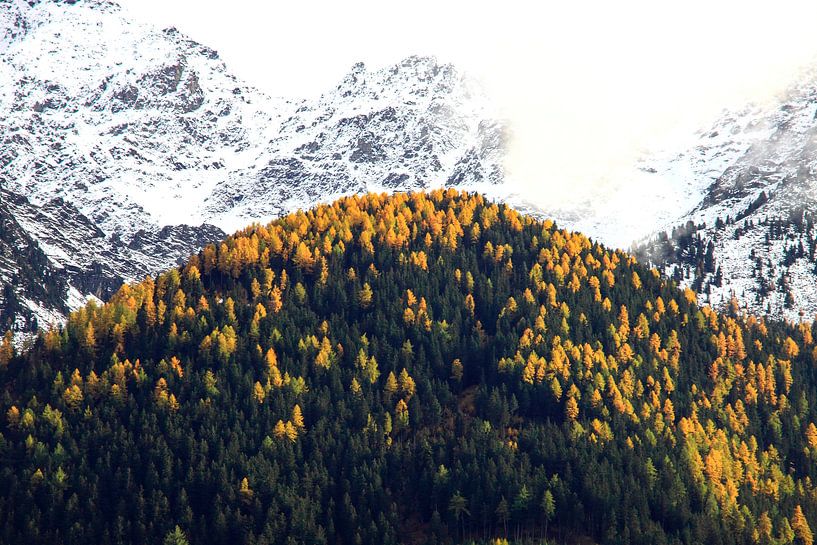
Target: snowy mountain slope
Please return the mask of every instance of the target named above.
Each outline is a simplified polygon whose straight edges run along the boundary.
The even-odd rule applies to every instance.
[[[277,129],[275,116],[251,103],[264,101],[274,113],[278,108],[272,101],[241,85],[228,72],[214,51],[186,39],[171,28],[161,32],[127,21],[115,4],[92,0],[73,4],[40,2],[27,10],[28,33],[7,45],[0,74],[0,99],[6,115],[1,116],[3,183],[39,204],[53,197],[64,197],[107,232],[128,238],[145,225],[199,224],[188,203],[211,192],[231,163],[245,164]]]
[[[4,330],[13,327],[21,328],[49,318],[54,313],[58,314],[67,310],[66,299],[69,289],[67,276],[63,270],[55,266],[26,229],[17,221],[15,210],[8,206],[8,194],[4,192],[0,197],[0,284],[2,284],[2,297],[0,301],[0,327]]]
[[[205,224],[196,228],[185,226],[168,226],[160,230],[142,231],[136,233],[128,244],[124,243],[118,235],[106,235],[100,228],[68,202],[59,197],[35,207],[25,197],[7,193],[5,200],[8,209],[17,222],[29,233],[35,233],[39,247],[55,262],[64,268],[72,286],[82,292],[105,300],[117,289],[123,279],[138,279],[159,270],[175,266],[178,261],[189,255],[208,242],[217,241],[225,235],[220,229]],[[83,242],[78,247],[77,241]]]
[[[817,206],[817,73],[808,73],[773,104],[725,115],[703,134],[695,147],[677,156],[645,159],[644,166],[653,176],[692,180],[703,191],[697,205],[681,218],[668,224],[662,234],[638,250],[643,256],[661,265],[667,273],[699,290],[702,301],[723,305],[734,295],[747,310],[793,319],[812,319],[817,311],[817,279],[813,219]]]
[[[501,183],[503,176],[501,165],[505,133],[479,90],[450,65],[440,65],[432,58],[411,57],[396,65],[379,71],[367,71],[362,63],[358,63],[339,85],[313,103],[302,101],[283,121],[278,135],[269,141],[252,166],[232,173],[203,203],[201,216],[216,219],[213,223],[230,230],[257,219],[271,217],[286,211],[353,192],[408,190],[446,185],[469,186]],[[252,198],[253,193],[264,198]]]
[[[19,224],[48,256],[50,266],[65,273],[64,301],[78,301],[91,294],[104,297],[121,282],[164,268],[226,232],[343,194],[373,190],[405,190],[447,185],[478,187],[501,183],[505,131],[478,88],[450,65],[439,65],[434,59],[413,57],[386,69],[370,70],[358,63],[336,88],[312,101],[271,98],[235,78],[213,50],[189,40],[174,29],[161,30],[132,22],[116,4],[105,0],[39,1],[9,0],[0,8],[0,185],[23,199],[8,197]],[[44,306],[58,315],[66,307],[38,301],[32,296],[31,308]]]

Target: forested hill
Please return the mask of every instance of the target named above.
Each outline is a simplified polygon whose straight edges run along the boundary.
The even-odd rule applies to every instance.
[[[452,191],[352,197],[243,231],[191,258],[187,265],[120,290],[108,304],[74,312],[64,329],[43,334],[28,354],[15,355],[8,341],[0,347],[0,543],[253,543],[442,543],[547,538],[554,543],[813,543],[810,527],[817,523],[817,378],[812,324],[795,326],[715,313],[627,256],[475,196]]]

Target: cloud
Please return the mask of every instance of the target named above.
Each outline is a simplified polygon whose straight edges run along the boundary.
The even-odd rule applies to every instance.
[[[486,58],[489,69],[482,72],[492,93],[501,101],[512,123],[514,138],[508,166],[533,199],[540,200],[583,198],[601,182],[619,182],[645,148],[669,146],[679,134],[687,134],[709,122],[722,108],[743,106],[747,101],[764,101],[789,85],[797,69],[817,55],[817,35],[809,29],[817,16],[817,6],[802,1],[756,4],[749,2],[651,2],[561,3],[553,9],[536,13],[522,9],[503,13],[504,33],[521,35],[499,44]]]

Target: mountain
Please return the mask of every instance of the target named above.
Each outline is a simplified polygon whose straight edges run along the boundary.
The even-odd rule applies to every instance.
[[[496,539],[534,540],[545,534],[554,543],[810,543],[817,518],[817,429],[815,323],[797,325],[717,313],[630,256],[473,194],[439,190],[429,193],[354,196],[248,228],[198,253],[182,266],[122,289],[102,306],[92,302],[70,316],[65,327],[40,334],[30,351],[16,355],[7,337],[0,345],[0,541],[7,543],[209,543],[496,543]]]
[[[784,94],[767,104],[751,106],[739,112],[727,112],[708,130],[701,133],[698,142],[689,150],[679,154],[646,159],[641,166],[652,177],[685,180],[699,192],[699,201],[689,212],[666,227],[660,234],[638,248],[637,255],[658,265],[670,276],[700,292],[702,301],[722,306],[734,296],[741,307],[751,312],[796,320],[813,318],[817,312],[817,260],[815,254],[814,214],[817,209],[817,74],[808,71]]]
[[[131,21],[116,3],[103,0],[80,0],[73,2],[11,0],[0,13],[0,184],[19,203],[16,213],[37,218],[50,208],[60,221],[27,221],[20,224],[46,255],[52,268],[70,271],[60,300],[39,300],[35,293],[18,290],[18,298],[32,301],[43,321],[90,294],[103,299],[120,284],[176,264],[203,246],[248,223],[262,221],[342,195],[373,190],[413,190],[445,185],[474,187],[502,182],[501,156],[506,133],[478,87],[450,65],[415,56],[389,67],[371,70],[358,63],[338,85],[314,100],[289,100],[269,97],[234,77],[214,50],[190,40],[173,28],[161,30]],[[75,219],[77,225],[62,230],[58,226]],[[69,298],[72,288],[82,296]],[[12,267],[4,276],[18,274]]]

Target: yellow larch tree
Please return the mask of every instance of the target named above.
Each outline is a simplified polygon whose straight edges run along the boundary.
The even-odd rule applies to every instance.
[[[304,420],[300,406],[297,403],[293,408],[292,412],[291,419],[294,425],[297,429],[302,430],[305,428]]]

